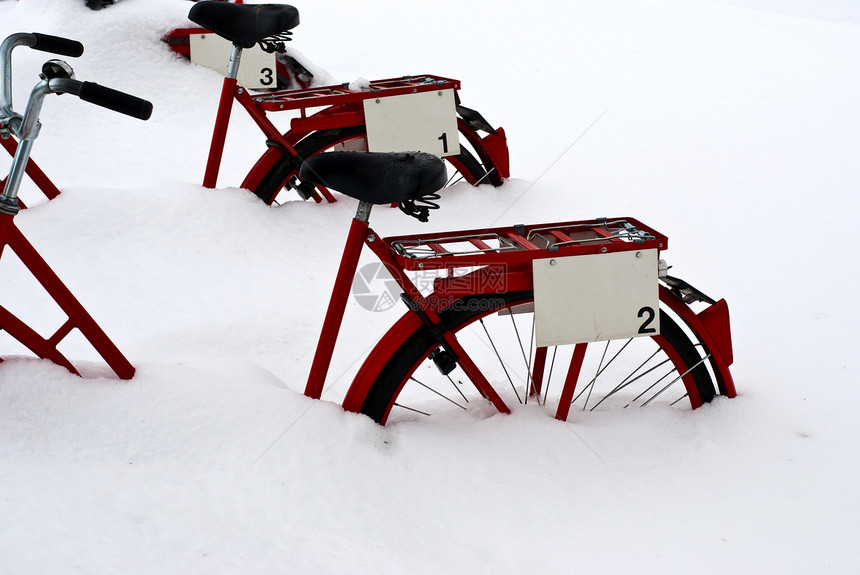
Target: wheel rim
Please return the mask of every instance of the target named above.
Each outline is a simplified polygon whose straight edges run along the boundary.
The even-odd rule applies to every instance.
[[[700,388],[713,388],[713,380],[706,367],[707,357],[700,348],[696,348],[675,321],[665,312],[661,312],[663,336],[591,343],[587,345],[568,409],[571,414],[577,411],[598,411],[660,405],[690,410],[699,404]],[[540,349],[534,345],[534,327],[530,296],[510,301],[502,312],[488,311],[454,319],[454,313],[442,314],[445,321],[463,321],[455,333],[459,342],[509,407],[531,404],[558,415],[563,393],[576,347],[572,345]],[[466,412],[493,413],[492,406],[478,392],[459,366],[447,375],[442,375],[429,355],[437,349],[431,336],[423,329],[408,339],[397,353],[402,359],[393,361],[383,369],[364,403],[362,411],[381,422],[421,419],[428,415]],[[708,401],[713,395],[705,390],[703,400]]]

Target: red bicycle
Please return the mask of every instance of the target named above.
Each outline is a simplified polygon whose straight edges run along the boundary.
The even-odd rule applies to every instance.
[[[661,403],[688,405],[695,409],[720,394],[733,398],[735,390],[729,367],[733,360],[727,303],[709,297],[678,278],[669,276],[660,255],[669,246],[667,237],[632,218],[600,219],[382,238],[368,225],[372,205],[397,203],[405,213],[425,221],[447,179],[444,163],[434,155],[417,153],[376,153],[339,151],[307,158],[299,174],[303,179],[359,199],[304,394],[320,398],[362,247],[370,248],[398,284],[407,310],[371,351],[348,390],[343,403],[345,409],[366,414],[382,424],[390,419],[469,409],[509,412],[512,405],[531,402],[554,409],[556,418],[566,420],[571,408],[590,409]],[[409,275],[436,273],[431,293],[423,294]],[[696,313],[692,304],[704,307]]]
[[[321,189],[333,189],[358,200],[305,389],[309,398],[321,397],[361,251],[367,245],[399,286],[406,312],[376,344],[357,373],[342,402],[345,409],[367,415],[380,423],[450,411],[510,412],[515,404],[531,403],[552,410],[556,419],[567,420],[571,409],[600,409],[657,403],[696,408],[720,395],[737,395],[729,368],[733,361],[729,312],[725,300],[715,300],[669,273],[662,256],[668,245],[667,237],[633,218],[606,218],[381,238],[368,224],[372,206],[396,204],[407,214],[424,222],[438,205],[439,191],[447,182],[446,163],[433,154],[417,152],[368,152],[332,151],[312,155],[302,163],[297,178]],[[132,377],[134,369],[13,224],[18,209],[16,192],[38,131],[38,114],[47,93],[72,93],[96,103],[143,119],[152,109],[146,101],[74,79],[66,62],[48,61],[23,117],[12,111],[11,97],[0,100],[0,127],[20,140],[0,202],[0,245],[12,248],[69,317],[54,334],[44,338],[0,306],[0,326],[37,354],[76,372],[56,346],[77,327],[121,378]],[[41,35],[20,34],[7,39],[0,48],[3,70],[7,71],[11,49],[18,44],[75,55],[80,44]],[[410,274],[432,279],[432,289],[422,291]]]
[[[176,29],[166,39],[173,51],[194,58],[194,41],[210,32],[230,43],[229,55],[203,185],[210,188],[216,185],[234,101],[246,111],[264,134],[268,149],[249,171],[241,186],[252,191],[265,202],[272,203],[284,188],[295,189],[302,199],[336,201],[326,187],[303,180],[299,173],[303,160],[320,153],[336,149],[383,151],[425,151],[444,157],[468,184],[489,183],[498,187],[509,175],[508,151],[504,129],[492,127],[477,111],[461,106],[459,95],[460,81],[433,75],[418,75],[372,81],[366,83],[252,92],[238,81],[243,52],[258,45],[271,56],[271,63],[259,68],[261,76],[273,84],[275,77],[287,77],[289,73],[273,55],[284,52],[284,44],[300,21],[298,11],[293,6],[269,4],[255,5],[210,0],[194,3],[188,18],[203,28]],[[298,111],[298,116],[291,119],[289,130],[282,133],[268,117],[271,112]]]
[[[52,189],[58,192],[30,158],[31,150],[40,130],[39,117],[46,94],[73,94],[86,101],[143,120],[149,119],[152,111],[151,102],[92,83],[75,80],[71,67],[65,62],[57,60],[47,61],[42,69],[41,79],[32,90],[24,115],[18,114],[13,108],[11,81],[11,54],[15,47],[26,46],[38,50],[73,57],[81,56],[84,49],[79,42],[49,35],[20,33],[5,38],[0,49],[0,141],[13,156],[8,177],[0,185],[0,256],[8,249],[13,251],[64,313],[68,319],[49,337],[42,336],[5,307],[0,306],[0,328],[16,339],[39,357],[50,360],[76,374],[77,370],[57,347],[75,329],[84,335],[113,371],[122,379],[129,379],[136,373],[134,368],[65,285],[13,222],[21,207],[17,194],[25,173],[31,176],[44,191]]]

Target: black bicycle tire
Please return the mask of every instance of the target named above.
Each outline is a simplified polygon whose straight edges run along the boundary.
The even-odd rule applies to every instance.
[[[426,358],[428,354],[439,346],[435,337],[426,326],[422,325],[408,336],[380,371],[364,399],[360,411],[380,423],[384,423],[384,419],[404,382]],[[702,401],[707,404],[716,396],[715,382],[692,342],[674,320],[661,309],[660,314],[661,335],[678,354],[692,376]],[[472,321],[474,316],[487,314],[485,310],[507,308],[533,301],[533,291],[522,291],[497,294],[483,294],[464,297],[460,302],[464,305],[452,306],[440,313],[440,321],[455,333]]]
[[[366,128],[364,124],[342,128],[337,128],[315,131],[299,141],[295,148],[300,158],[304,159],[327,150],[338,143],[348,139],[366,136]],[[296,172],[286,157],[281,157],[260,180],[256,188],[251,191],[267,204],[271,204],[284,187],[287,181]],[[468,149],[462,147],[459,155],[455,156],[476,181],[480,181],[486,176],[486,172],[480,163]]]

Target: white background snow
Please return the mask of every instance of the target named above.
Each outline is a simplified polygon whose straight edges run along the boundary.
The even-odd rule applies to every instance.
[[[238,115],[218,190],[200,188],[221,77],[174,57],[158,39],[171,28],[183,25],[191,3],[180,0],[123,0],[104,11],[89,11],[82,0],[0,1],[0,34],[36,31],[79,39],[87,51],[72,63],[79,77],[146,97],[156,109],[149,123],[126,118],[66,96],[47,98],[34,158],[64,192],[48,203],[30,186],[20,196],[33,207],[15,218],[20,228],[139,370],[129,383],[116,380],[84,341],[72,337],[63,349],[84,370],[84,379],[24,355],[7,335],[0,344],[0,507],[0,573],[857,573],[859,569],[858,379],[857,220],[860,215],[860,9],[850,1],[571,0],[526,3],[503,0],[413,2],[322,0],[298,4],[302,20],[291,45],[340,81],[429,73],[461,79],[463,102],[508,131],[513,178],[500,188],[457,186],[423,230],[632,215],[670,236],[673,272],[730,303],[733,323],[737,399],[720,399],[698,411],[652,410],[573,414],[566,424],[531,406],[504,416],[379,427],[362,416],[344,413],[337,405],[366,349],[402,312],[369,313],[352,301],[323,401],[308,400],[301,393],[354,202],[265,206],[236,186],[264,146],[254,126]],[[1,260],[3,304],[49,334],[62,322],[9,252]],[[20,47],[14,55],[16,104],[22,107],[45,55]],[[418,223],[394,210],[377,209],[373,227],[385,235],[415,230]]]

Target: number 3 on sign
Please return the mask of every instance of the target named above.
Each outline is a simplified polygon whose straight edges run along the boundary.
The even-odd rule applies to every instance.
[[[238,83],[248,88],[259,88],[274,87],[275,81],[276,58],[274,53],[267,53],[258,46],[244,50],[241,58],[238,79]],[[224,62],[228,59],[232,49],[232,43],[214,34],[207,33],[189,35],[191,61],[196,64],[208,67],[222,74],[226,71]]]
[[[261,77],[259,81],[260,84],[267,87],[272,85],[274,81],[274,74],[272,68],[265,67],[260,70]]]

